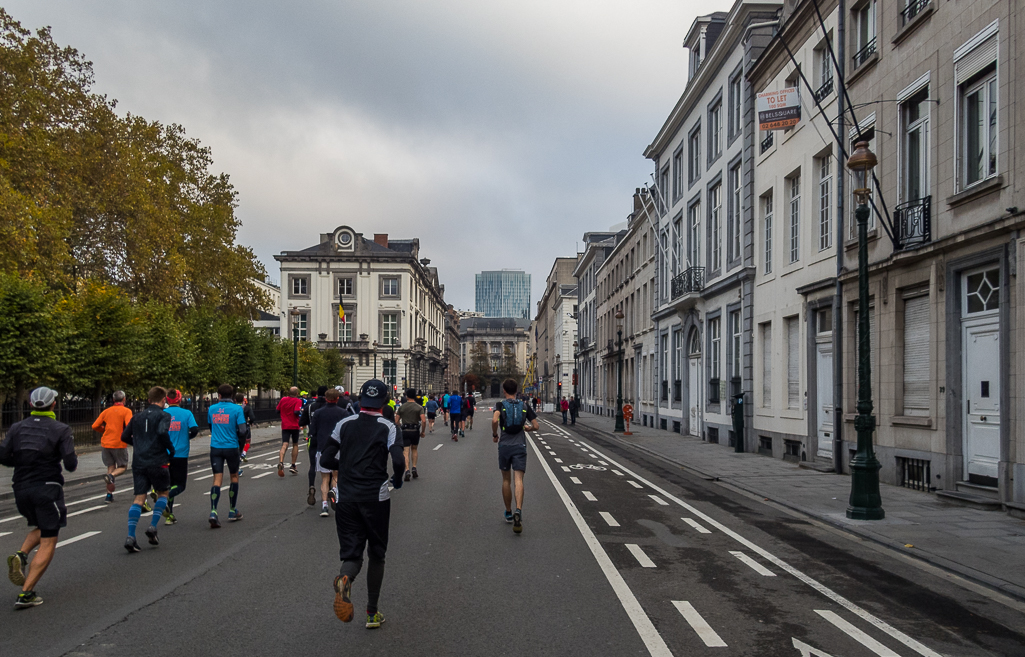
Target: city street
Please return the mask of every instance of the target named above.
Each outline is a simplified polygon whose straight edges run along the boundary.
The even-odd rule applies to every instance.
[[[129,492],[119,492],[113,505],[102,504],[102,483],[68,487],[69,521],[53,563],[37,589],[46,604],[26,611],[1,610],[0,655],[260,655],[264,654],[455,655],[816,655],[820,657],[1025,655],[1025,615],[1016,609],[841,533],[604,440],[592,429],[554,424],[547,415],[529,443],[523,535],[516,536],[502,518],[500,480],[484,401],[475,429],[454,443],[441,425],[421,443],[420,478],[393,492],[391,534],[381,609],[388,620],[380,630],[364,630],[359,613],[366,599],[362,574],[354,586],[357,621],[342,625],[332,614],[332,580],[338,569],[335,523],[306,504],[306,454],[300,455],[300,476],[276,475],[277,451],[272,442],[254,448],[242,479],[239,507],[246,517],[215,531],[206,524],[210,475],[205,457],[194,458],[189,487],[176,504],[177,526],[160,526],[161,546],[130,555],[122,549]],[[13,554],[25,531],[11,499],[0,502],[0,551]],[[16,589],[8,584],[6,601],[13,603]]]

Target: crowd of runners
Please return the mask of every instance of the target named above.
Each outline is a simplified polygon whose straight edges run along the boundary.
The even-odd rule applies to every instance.
[[[473,393],[436,395],[408,389],[395,401],[388,385],[376,379],[364,383],[358,395],[350,395],[341,387],[321,386],[313,396],[293,387],[277,403],[282,433],[276,474],[285,478],[286,455],[290,474],[297,475],[300,442],[304,437],[309,460],[307,505],[315,506],[319,489],[322,517],[335,516],[342,566],[334,582],[334,611],[339,619],[349,623],[354,615],[350,591],[367,555],[367,628],[378,628],[385,619],[378,608],[388,538],[391,491],[421,476],[417,469],[419,440],[435,430],[438,417],[456,442],[471,430],[478,401]],[[143,533],[151,546],[159,546],[159,524],[175,525],[174,502],[186,490],[191,440],[200,433],[194,412],[182,407],[183,394],[178,390],[153,387],[148,391],[145,408],[135,413],[126,406],[126,393],[117,390],[92,427],[101,434],[101,454],[107,503],[112,503],[119,479],[130,465],[134,498],[127,512],[126,552],[141,552],[135,531],[144,514],[152,515]],[[30,393],[30,417],[11,426],[0,446],[0,464],[14,468],[12,483],[17,509],[31,528],[20,549],[7,559],[10,580],[21,588],[15,608],[37,607],[43,601],[34,589],[52,560],[60,530],[67,525],[63,471],[74,472],[78,464],[71,428],[55,419],[57,391],[41,386]],[[208,522],[211,529],[221,528],[219,512],[224,472],[228,469],[228,522],[241,521],[239,477],[251,446],[253,415],[244,395],[225,383],[217,389],[218,400],[206,410],[210,434],[209,462],[213,475]],[[508,379],[503,385],[504,399],[494,404],[491,421],[492,437],[497,446],[506,519],[516,534],[522,532],[523,479],[527,456],[525,432],[539,430],[534,409],[517,395],[517,382]]]

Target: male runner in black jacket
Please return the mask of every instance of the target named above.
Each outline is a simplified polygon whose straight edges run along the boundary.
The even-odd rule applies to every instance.
[[[76,470],[78,462],[74,449],[72,430],[67,425],[56,421],[54,411],[57,392],[49,388],[40,386],[30,394],[31,417],[11,426],[4,441],[0,446],[0,464],[15,468],[12,483],[17,508],[32,528],[18,552],[7,559],[10,581],[23,587],[15,604],[15,608],[27,608],[42,604],[43,600],[34,591],[34,587],[46,570],[54,554],[60,528],[66,526],[67,511],[64,503],[62,465],[69,473]],[[37,545],[39,547],[26,576],[25,571],[28,566],[28,555]]]
[[[299,423],[301,427],[305,425],[309,427],[307,444],[309,460],[308,474],[309,486],[307,501],[308,505],[315,505],[316,498],[315,477],[317,470],[316,466],[318,447],[312,423],[312,419],[318,410],[326,405],[325,395],[327,390],[327,386],[319,386],[315,400],[304,407],[300,414]]]
[[[396,425],[381,416],[381,408],[387,403],[389,387],[379,380],[369,380],[362,386],[360,400],[361,412],[341,420],[334,428],[322,449],[321,464],[323,468],[338,471],[338,498],[335,518],[340,547],[341,570],[334,582],[335,595],[334,608],[337,617],[345,623],[353,619],[353,607],[350,596],[352,584],[362,567],[365,547],[369,557],[367,577],[368,595],[366,628],[378,628],[385,619],[377,607],[383,578],[390,517],[390,494],[387,464],[390,454],[393,474],[390,481],[395,489],[401,488],[405,463],[401,445],[396,439]]]
[[[333,508],[337,501],[337,471],[332,471],[320,465],[319,460],[320,452],[330,439],[331,433],[341,420],[353,414],[339,405],[340,392],[335,389],[327,389],[325,393],[325,404],[314,412],[310,425],[309,432],[311,444],[314,448],[311,461],[316,461],[317,470],[321,475],[322,511],[320,516],[325,517],[330,515],[328,511],[329,500]],[[315,503],[315,499],[311,488],[311,497]]]
[[[162,409],[167,391],[161,387],[152,387],[148,393],[148,405],[141,411],[135,414],[123,431],[121,441],[134,446],[132,464],[135,498],[128,514],[128,534],[124,546],[129,553],[142,551],[136,540],[136,528],[142,513],[142,505],[149,490],[154,490],[158,497],[153,506],[151,525],[145,532],[151,545],[159,545],[157,526],[167,505],[170,483],[169,463],[176,453],[169,434],[172,416]]]

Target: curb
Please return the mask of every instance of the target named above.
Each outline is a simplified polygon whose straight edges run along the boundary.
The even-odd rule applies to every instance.
[[[653,450],[621,438],[613,433],[583,425],[605,438],[615,442],[626,448],[633,449],[680,468],[716,484],[762,498],[858,538],[868,540],[902,556],[920,561],[963,578],[977,585],[981,586],[1019,601],[1025,601],[1025,588],[979,571],[941,556],[932,554],[917,547],[912,553],[901,543],[855,526],[845,524],[796,504],[776,498],[758,490],[701,470],[690,465],[684,464]]]

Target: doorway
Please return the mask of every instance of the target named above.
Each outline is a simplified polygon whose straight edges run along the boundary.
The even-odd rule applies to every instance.
[[[962,388],[965,407],[963,432],[964,480],[974,484],[997,487],[1000,454],[1000,369],[999,303],[1000,273],[999,268],[991,267],[984,270],[966,273],[963,278],[962,319]]]
[[[695,328],[691,334],[689,345],[688,372],[688,403],[689,413],[688,430],[690,435],[698,438],[701,434],[699,406],[700,402],[701,379],[700,374],[700,336]]]

